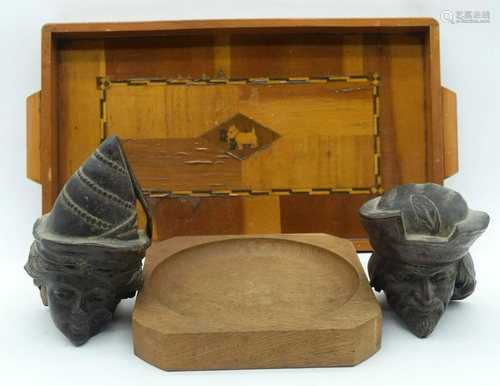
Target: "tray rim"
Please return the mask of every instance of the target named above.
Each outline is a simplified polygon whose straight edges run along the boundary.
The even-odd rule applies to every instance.
[[[217,33],[227,29],[231,31],[245,29],[272,29],[320,27],[333,27],[349,29],[356,28],[365,28],[371,32],[391,28],[397,31],[412,29],[416,31],[423,31],[430,27],[438,27],[439,23],[435,18],[427,17],[401,18],[392,17],[388,18],[280,18],[258,19],[199,19],[159,21],[105,22],[59,23],[47,23],[42,28],[42,34],[46,33],[57,34],[66,38],[83,37],[91,37],[96,33],[103,33],[108,37],[128,36],[138,32],[141,36],[155,36],[160,31],[180,31],[191,30],[196,33],[213,31]]]

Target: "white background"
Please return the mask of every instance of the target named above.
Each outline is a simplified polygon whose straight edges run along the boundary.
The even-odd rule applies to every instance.
[[[499,204],[500,184],[498,159],[500,135],[500,79],[499,75],[500,1],[439,1],[435,0],[407,1],[381,0],[374,1],[266,0],[243,1],[147,0],[0,0],[0,245],[1,293],[0,300],[0,385],[120,384],[125,385],[183,384],[226,385],[282,384],[299,385],[333,384],[342,385],[401,383],[408,385],[427,383],[444,385],[497,384],[500,355],[500,291],[497,279],[499,267]],[[446,185],[462,193],[471,208],[488,211],[492,218],[490,228],[471,250],[476,265],[478,285],[475,293],[464,301],[452,303],[433,334],[424,341],[414,337],[388,308],[383,296],[377,295],[383,311],[382,349],[371,358],[354,368],[296,369],[233,371],[187,372],[170,373],[156,369],[133,355],[130,321],[134,300],[121,302],[111,327],[80,348],[73,347],[52,324],[47,307],[42,306],[36,289],[23,269],[32,239],[31,228],[41,211],[41,187],[26,178],[25,98],[40,89],[41,77],[40,31],[43,24],[53,22],[128,21],[242,18],[432,17],[439,19],[442,10],[461,11],[491,11],[491,24],[459,24],[441,23],[441,63],[442,85],[456,92],[458,97],[460,173],[446,181]],[[366,266],[369,255],[361,255],[362,264]]]

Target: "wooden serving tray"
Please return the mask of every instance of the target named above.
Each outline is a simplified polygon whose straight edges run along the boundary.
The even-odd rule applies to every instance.
[[[64,183],[105,137],[117,132],[153,211],[155,241],[175,236],[196,235],[323,232],[352,240],[359,251],[371,249],[358,219],[358,210],[364,202],[398,185],[411,182],[442,182],[457,171],[456,102],[454,93],[440,86],[439,27],[434,19],[315,19],[307,20],[222,20],[134,23],[48,24],[42,29],[42,92],[28,98],[28,177],[42,184],[43,212],[48,212]]]
[[[144,270],[145,284],[138,296],[133,315],[134,350],[137,356],[164,370],[192,370],[338,366],[353,366],[365,360],[379,350],[381,339],[381,310],[374,296],[352,244],[346,240],[323,234],[179,237],[154,244],[148,251]]]

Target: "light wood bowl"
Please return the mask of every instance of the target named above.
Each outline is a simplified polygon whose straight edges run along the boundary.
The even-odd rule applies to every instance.
[[[154,244],[148,252],[144,272],[145,284],[138,297],[133,317],[134,341],[135,353],[147,362],[166,370],[183,370],[339,366],[355,365],[372,355],[380,348],[381,312],[351,242],[328,235],[307,234],[303,235],[228,236],[180,237]]]

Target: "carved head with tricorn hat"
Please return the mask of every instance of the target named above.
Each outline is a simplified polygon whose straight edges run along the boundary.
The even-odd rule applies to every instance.
[[[468,250],[475,241],[486,229],[489,223],[489,216],[484,212],[470,210],[466,202],[459,193],[439,185],[438,184],[409,184],[397,187],[382,196],[369,201],[360,208],[360,221],[369,235],[370,242],[374,250],[369,262],[368,268],[372,286],[378,291],[384,290],[389,304],[396,312],[415,335],[422,338],[431,334],[444,312],[450,300],[464,299],[474,291],[476,283],[474,265]]]

